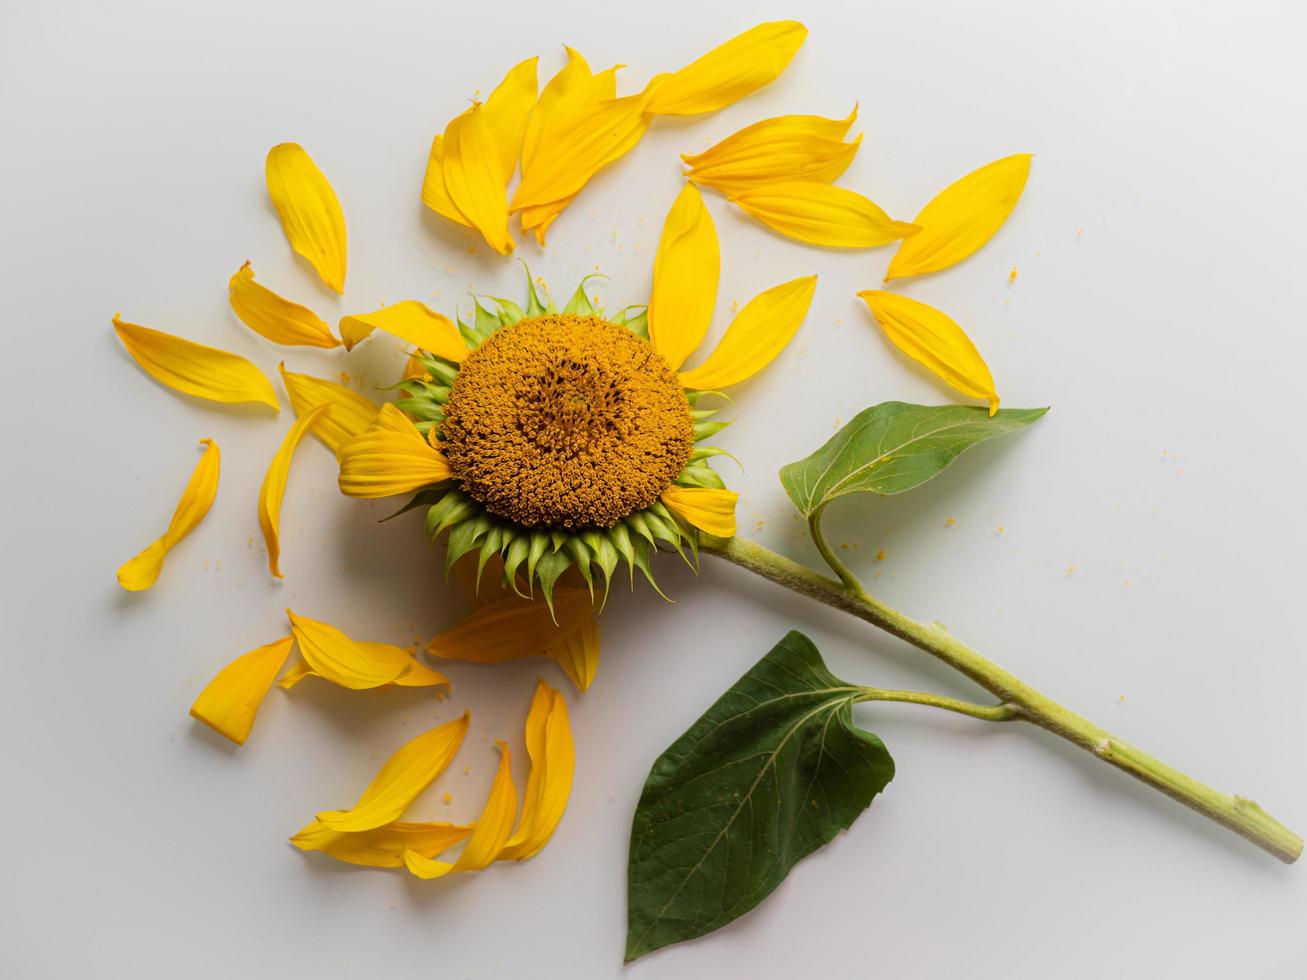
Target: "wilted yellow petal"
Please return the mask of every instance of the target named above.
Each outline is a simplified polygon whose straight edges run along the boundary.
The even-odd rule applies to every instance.
[[[570,794],[575,769],[575,752],[567,709],[561,694],[541,680],[538,684],[526,722],[525,744],[531,762],[521,816],[517,828],[498,856],[500,860],[526,860],[543,848],[560,822]]]
[[[594,602],[585,589],[555,588],[552,611],[544,601],[525,599],[512,595],[491,602],[475,610],[455,626],[437,635],[427,646],[427,651],[435,656],[486,663],[495,663],[540,654],[548,647],[574,632],[594,616]]]
[[[1014,209],[1028,179],[1031,154],[1016,154],[993,162],[970,173],[943,190],[931,200],[913,221],[922,231],[903,242],[891,262],[884,281],[937,271],[954,265],[980,249],[999,229]]]
[[[218,445],[212,439],[202,439],[201,444],[208,447],[195,467],[164,534],[135,557],[122,565],[117,572],[118,583],[127,591],[138,591],[150,588],[157,579],[167,552],[191,532],[206,515],[215,497],[219,481],[220,453]]]
[[[404,855],[407,869],[419,878],[432,879],[453,872],[481,870],[493,862],[503,849],[512,831],[517,812],[517,793],[511,777],[509,748],[504,742],[497,742],[501,752],[501,760],[486,803],[463,850],[454,863],[432,860],[410,849]]]
[[[449,480],[453,474],[443,454],[428,443],[409,419],[387,402],[368,431],[342,444],[337,452],[340,466],[339,487],[346,495],[365,498],[377,498],[409,492]]]
[[[312,430],[335,454],[341,444],[366,431],[379,412],[379,407],[367,398],[341,384],[305,374],[287,372],[284,362],[278,367],[294,411],[301,417],[320,405],[329,404],[333,407],[330,412],[317,418]]]
[[[779,233],[800,241],[833,248],[866,248],[877,247],[915,233],[917,226],[891,219],[884,211],[864,196],[850,190],[825,183],[805,180],[763,184],[754,188],[733,190],[731,199],[746,212]]]
[[[344,833],[330,830],[315,819],[289,840],[303,851],[320,851],[343,862],[372,867],[404,867],[404,851],[408,850],[428,858],[434,857],[467,838],[473,828],[446,823],[424,823],[397,821],[372,830]]]
[[[731,537],[736,533],[735,510],[738,494],[728,490],[709,488],[671,486],[663,492],[660,499],[670,510],[696,528],[718,537]]]
[[[274,343],[330,349],[340,346],[341,342],[331,334],[329,326],[308,308],[288,301],[255,281],[251,264],[247,261],[229,280],[229,298],[232,309],[241,320],[254,331]]]
[[[204,689],[190,708],[190,715],[236,743],[242,745],[250,733],[258,709],[291,651],[294,640],[289,636],[242,655],[222,669]]]
[[[422,186],[421,197],[424,204],[440,215],[467,227],[473,227],[471,223],[461,212],[450,197],[446,188],[443,169],[444,163],[444,134],[437,134],[433,139]]]
[[[128,352],[145,371],[161,383],[186,394],[223,403],[259,402],[280,411],[271,382],[254,364],[242,357],[153,329],[123,321],[120,314],[115,314],[113,324],[118,337]]]
[[[268,468],[260,491],[258,505],[258,518],[268,551],[270,573],[275,577],[283,578],[279,565],[279,514],[294,452],[304,432],[332,408],[330,403],[322,403],[298,418],[287,433]]]
[[[856,119],[858,110],[856,104],[850,115],[841,120],[821,116],[793,114],[769,118],[747,126],[721,141],[709,149],[697,154],[682,154],[682,159],[694,169],[711,168],[724,164],[733,164],[748,159],[757,159],[765,152],[775,149],[783,149],[804,145],[807,140],[841,142]]]
[[[528,119],[536,102],[537,92],[537,56],[522,62],[509,71],[503,80],[485,101],[484,114],[493,139],[499,150],[502,173],[506,182],[511,178],[520,158]]]
[[[907,355],[925,366],[954,388],[970,396],[987,399],[991,417],[999,408],[999,400],[990,370],[974,345],[959,325],[940,311],[908,297],[884,291],[868,290],[859,293],[891,341]]]
[[[302,147],[294,143],[284,143],[273,147],[268,154],[265,167],[268,190],[292,248],[312,264],[326,284],[338,293],[343,292],[346,278],[346,233],[343,213],[335,193],[327,179]]]
[[[653,270],[653,285],[648,307],[649,336],[654,347],[666,360],[673,371],[677,370],[702,341],[711,323],[717,293],[720,264],[719,246],[714,223],[697,189],[687,182],[665,219]]]
[[[817,277],[809,276],[778,285],[759,294],[741,309],[714,350],[702,364],[691,370],[682,372],[677,376],[684,387],[697,390],[716,390],[743,381],[763,368],[781,352],[797,330],[806,315],[814,293]]]
[[[340,334],[348,351],[378,328],[432,354],[456,363],[462,361],[469,351],[456,326],[446,317],[430,309],[419,301],[407,300],[385,307],[373,312],[348,316],[339,321]]]
[[[500,254],[507,255],[513,250],[514,244],[508,233],[508,211],[505,195],[507,177],[501,164],[500,151],[485,115],[484,106],[474,105],[449,123],[445,132],[443,170],[446,190],[456,207],[481,233],[489,245]]]
[[[567,675],[579,690],[586,691],[593,681],[597,669],[600,652],[600,632],[597,618],[591,617],[583,620],[579,628],[550,645],[545,651],[546,655],[557,661]]]
[[[413,658],[401,648],[380,649],[389,645],[364,645],[356,642],[334,626],[297,615],[287,608],[287,614],[301,655],[315,673],[340,686],[356,690],[372,689],[394,682],[413,668]]]
[[[468,729],[470,715],[465,712],[461,718],[436,727],[407,742],[389,758],[352,808],[348,810],[327,811],[317,814],[317,821],[330,831],[353,832],[372,830],[390,823],[398,818],[418,794],[446,768],[456,754]]]
[[[716,111],[768,84],[783,72],[806,37],[807,28],[795,21],[777,21],[758,25],[719,46],[684,68],[663,78],[653,85],[649,111],[660,115],[691,115]]]
[[[389,662],[393,659],[405,659],[411,662],[409,669],[394,680],[392,684],[399,687],[419,687],[448,686],[450,682],[446,676],[428,667],[416,658],[413,651],[397,645],[368,641],[354,641],[379,662]]]

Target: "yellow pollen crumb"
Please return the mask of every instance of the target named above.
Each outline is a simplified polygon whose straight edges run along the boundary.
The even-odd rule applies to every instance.
[[[351,375],[346,371],[341,371],[339,377],[340,375],[340,384],[346,385],[351,381]]]
[[[1009,283],[1015,282],[1018,277],[1018,268],[1015,264],[1011,269],[1008,278]]]
[[[452,794],[448,792],[443,794],[442,801],[446,804],[452,803]]]
[[[764,519],[757,519],[754,523],[755,529],[762,530],[764,526]]]
[[[1066,575],[1072,575],[1075,573],[1076,569],[1074,565],[1069,565],[1066,570]]]
[[[464,775],[468,775],[470,772],[470,767],[468,766],[464,766],[462,770],[462,771]]]
[[[840,546],[842,551],[843,550],[848,550],[849,548],[849,544],[847,543],[842,543]]]
[[[998,534],[1002,534],[1005,533],[1005,527],[1000,525],[996,529]]]
[[[956,523],[955,519],[951,516],[948,516],[944,524],[945,527],[953,527]]]
[[[883,561],[887,558],[884,549],[879,549],[875,556],[875,561]]]

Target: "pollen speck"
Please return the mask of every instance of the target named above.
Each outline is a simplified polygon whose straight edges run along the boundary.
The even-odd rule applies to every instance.
[[[951,516],[948,516],[944,524],[945,527],[953,527],[956,523],[955,519]]]
[[[884,549],[879,549],[875,556],[875,561],[883,561],[887,558]]]
[[[1009,283],[1015,282],[1018,277],[1018,268],[1015,264],[1009,273],[1008,278]]]

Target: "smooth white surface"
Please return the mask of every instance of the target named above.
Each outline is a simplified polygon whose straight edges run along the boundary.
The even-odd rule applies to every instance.
[[[236,751],[187,718],[186,707],[221,664],[282,632],[284,605],[376,640],[425,640],[460,614],[414,517],[376,526],[388,508],[339,498],[330,455],[310,440],[297,457],[282,516],[284,585],[270,580],[254,511],[260,478],[291,417],[190,401],[152,383],[116,345],[112,313],[239,352],[259,363],[390,384],[402,364],[398,350],[376,340],[348,356],[275,349],[240,325],[226,307],[226,279],[248,257],[264,283],[334,318],[410,296],[451,311],[470,289],[516,296],[521,269],[420,208],[418,190],[431,134],[519,59],[537,53],[552,74],[569,42],[600,66],[624,61],[625,92],[761,19],[799,15],[812,33],[788,73],[766,91],[710,118],[658,121],[635,152],[597,179],[555,225],[547,251],[521,241],[518,253],[560,293],[597,268],[611,309],[645,299],[660,223],[679,186],[677,156],[781,111],[841,115],[859,100],[864,146],[844,181],[906,220],[938,189],[973,167],[1014,151],[1036,152],[1030,185],[1014,217],[984,251],[960,267],[900,288],[955,314],[987,357],[1007,405],[1053,404],[1034,431],[971,453],[929,486],[900,499],[847,501],[831,512],[831,536],[888,602],[948,627],[1050,694],[1217,787],[1250,795],[1298,831],[1305,831],[1302,432],[1305,95],[1302,7],[1289,3],[779,3],[217,4],[131,3],[8,4],[0,47],[0,266],[4,271],[2,615],[0,973],[8,977],[780,977],[846,975],[908,978],[1299,977],[1307,967],[1307,878],[1051,737],[897,705],[858,711],[895,753],[900,774],[850,832],[802,864],[763,907],[707,940],[656,954],[621,970],[630,814],[651,760],[790,626],[811,634],[836,672],[854,681],[975,696],[975,689],[909,648],[710,560],[698,582],[670,558],[658,570],[676,605],[618,592],[603,619],[605,653],[594,689],[571,700],[580,766],[568,814],[552,844],[533,862],[432,884],[297,853],[284,840],[319,809],[348,804],[400,741],[471,706],[473,736],[418,815],[471,817],[491,777],[496,736],[515,740],[536,674],[565,683],[553,665],[453,666],[454,697],[437,706],[424,693],[357,694],[316,684],[269,696],[249,744]],[[802,333],[766,374],[736,392],[739,422],[719,439],[743,459],[741,529],[787,555],[817,561],[774,476],[861,408],[886,399],[945,402],[951,394],[888,347],[853,294],[877,284],[891,251],[834,254],[780,239],[711,198],[725,255],[717,327],[758,290],[803,273],[822,277]],[[338,302],[290,252],[262,186],[264,152],[284,139],[303,142],[335,184],[349,222],[349,293]],[[129,597],[114,584],[114,568],[162,530],[206,435],[224,448],[221,490],[209,518],[169,559],[156,589]]]

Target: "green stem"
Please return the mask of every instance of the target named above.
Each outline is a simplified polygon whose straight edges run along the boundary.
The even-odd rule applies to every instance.
[[[814,537],[820,551],[841,576],[841,581],[832,580],[757,544],[738,537],[726,539],[703,536],[700,550],[724,558],[777,584],[862,619],[933,655],[994,694],[1013,714],[1067,740],[1240,835],[1287,863],[1297,860],[1303,849],[1302,839],[1267,814],[1259,805],[1246,797],[1222,793],[1165,764],[1086,719],[1066,709],[950,635],[941,624],[917,622],[869,595],[833,554],[816,527]]]
[[[915,691],[883,689],[867,687],[863,689],[856,701],[881,701],[916,704],[933,707],[987,721],[1007,721],[1022,717],[1021,709],[1015,705],[1007,703],[991,705],[981,705],[953,698]]]

